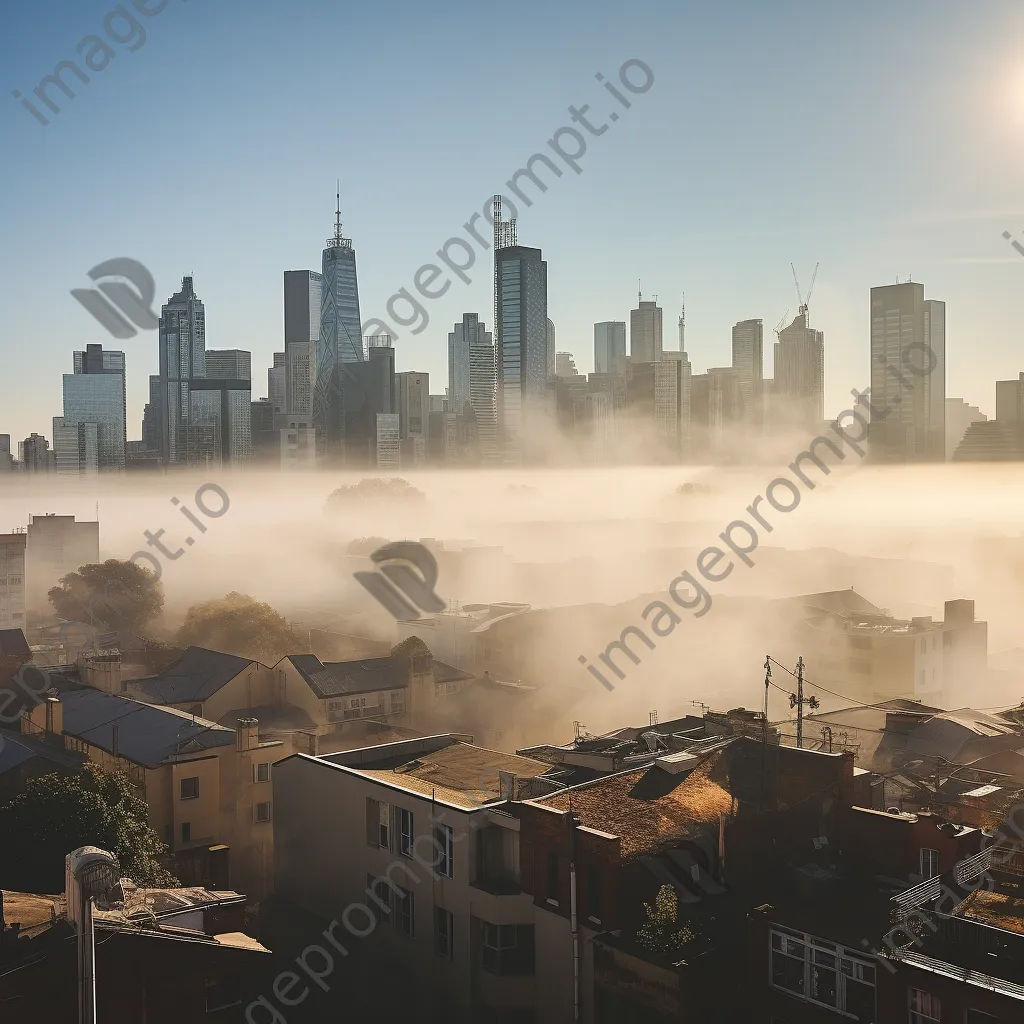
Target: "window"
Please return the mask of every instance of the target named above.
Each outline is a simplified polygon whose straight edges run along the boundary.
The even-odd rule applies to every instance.
[[[191,827],[190,822],[183,822],[181,825],[181,843],[189,843],[191,840]]]
[[[414,907],[414,894],[398,886],[399,892],[397,899],[397,912],[395,920],[396,926],[402,934],[412,937],[415,932]]]
[[[392,906],[392,889],[386,878],[378,878],[368,873],[366,877],[367,885],[366,891],[370,899],[371,909],[378,923],[382,922],[385,917],[390,917]]]
[[[180,797],[182,800],[195,799],[199,797],[200,790],[198,777],[190,777],[180,779]]]
[[[393,693],[390,696],[390,713],[395,714],[404,711],[404,695]]]
[[[800,999],[830,1008],[862,1020],[873,1020],[875,1015],[875,969],[872,963],[838,945],[802,933],[772,928],[770,973],[771,985]]]
[[[558,874],[558,854],[550,850],[547,854],[547,894],[548,900],[557,903],[559,875]]]
[[[254,774],[254,783],[260,783],[269,782],[271,779],[271,764],[268,762],[262,763],[254,764],[253,768]]]
[[[403,808],[396,808],[397,828],[399,839],[398,851],[400,855],[411,858],[413,850],[413,813]]]
[[[390,850],[390,806],[385,802],[367,798],[366,804],[367,844],[373,847]]]
[[[436,869],[439,874],[449,878],[453,878],[453,830],[451,826],[440,824],[435,826],[434,837],[437,855],[439,859],[436,865]]]
[[[449,960],[453,958],[453,915],[451,911],[435,906],[434,913],[435,952],[439,956]]]
[[[482,921],[482,965],[485,971],[499,975],[534,975],[534,927],[530,925],[497,925]]]
[[[206,979],[206,1012],[210,1013],[241,1004],[241,984],[238,975],[230,974],[219,978]]]
[[[923,881],[935,877],[939,874],[939,864],[938,851],[927,848],[920,848],[920,871]]]
[[[255,819],[257,823],[271,822],[271,802],[260,802],[255,805]]]
[[[926,1024],[941,1021],[941,1004],[938,998],[922,990],[911,988],[909,992],[909,1018],[910,1024]]]

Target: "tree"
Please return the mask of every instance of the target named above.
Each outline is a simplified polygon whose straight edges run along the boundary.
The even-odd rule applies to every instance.
[[[680,955],[683,949],[696,938],[695,928],[690,923],[680,928],[678,918],[678,899],[675,889],[667,884],[661,886],[656,897],[655,906],[644,903],[644,908],[649,920],[638,929],[637,937],[642,947],[653,953],[670,958]]]
[[[83,624],[95,632],[118,632],[120,642],[133,635],[138,636],[162,612],[164,600],[163,587],[155,573],[130,561],[108,560],[102,563],[86,565],[62,578],[48,593],[49,600],[59,617],[70,622]]]
[[[79,771],[67,774],[56,773],[27,780],[25,790],[0,807],[0,880],[5,888],[29,892],[48,893],[64,891],[64,857],[78,847],[94,845],[117,856],[123,874],[140,885],[171,886],[179,883],[158,861],[168,850],[148,823],[149,809],[125,773],[109,774],[89,762]]]
[[[200,603],[189,608],[184,621],[177,634],[175,642],[180,648],[193,645],[207,648],[272,665],[286,655],[305,652],[306,648],[300,637],[289,628],[285,619],[269,605],[233,591],[221,599]]]
[[[358,507],[374,502],[384,501],[411,504],[422,504],[425,500],[425,494],[402,478],[365,478],[357,484],[343,485],[330,494],[325,503],[325,511]]]

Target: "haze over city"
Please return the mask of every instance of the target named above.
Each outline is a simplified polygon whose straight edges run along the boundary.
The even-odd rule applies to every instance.
[[[216,1020],[271,1024],[357,1019],[532,1024],[699,1021],[1011,1022],[1024,1014],[1024,527],[1024,193],[1024,9],[1008,0],[809,7],[804,3],[472,4],[372,7],[137,0],[57,4],[11,11],[4,37],[4,339],[0,371],[0,1021],[93,1024]]]

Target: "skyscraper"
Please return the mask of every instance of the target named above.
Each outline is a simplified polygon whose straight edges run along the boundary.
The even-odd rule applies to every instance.
[[[429,395],[429,374],[411,371],[395,374],[398,403],[398,412],[400,419],[400,437],[403,441],[411,437],[421,437],[425,439],[428,435]]]
[[[572,353],[566,352],[556,352],[555,377],[574,377],[579,376]]]
[[[905,283],[871,288],[871,406],[876,410],[886,410],[884,417],[871,415],[869,441],[871,457],[887,461],[945,461],[945,302],[925,299],[923,283]]]
[[[543,406],[548,377],[547,338],[547,265],[540,250],[517,245],[515,221],[502,222],[500,196],[494,200],[496,321],[495,326],[498,447],[504,461],[516,462],[522,459],[524,438],[534,417]]]
[[[192,380],[190,388],[191,412],[189,425],[185,429],[193,434],[186,462],[193,465],[216,464],[235,464],[248,461],[252,455],[251,382],[246,379],[220,379],[207,377]]]
[[[218,379],[229,379],[251,381],[251,353],[243,350],[207,350],[205,362],[206,370],[206,377]]]
[[[274,352],[273,357],[274,362],[272,367],[268,369],[268,397],[274,409],[275,414],[283,414],[287,412],[287,379],[286,352]]]
[[[658,434],[664,441],[667,453],[672,457],[681,458],[689,453],[692,371],[690,361],[684,351],[666,351],[654,369],[654,420]]]
[[[18,444],[18,460],[21,464],[23,470],[29,472],[43,472],[48,473],[55,469],[55,461],[46,438],[34,432]]]
[[[752,319],[736,323],[732,330],[732,366],[736,373],[739,407],[739,418],[749,424],[760,426],[763,422],[763,323],[761,319]]]
[[[663,309],[654,301],[643,301],[638,292],[638,308],[631,311],[630,332],[630,359],[635,362],[657,362],[661,359],[663,348]]]
[[[350,240],[342,236],[339,189],[336,212],[335,233],[323,251],[322,270],[322,293],[319,337],[316,346],[315,369],[316,375],[313,396],[313,417],[319,451],[330,462],[338,462],[343,458],[345,421],[342,363],[361,363],[363,359],[362,339],[355,251]]]
[[[104,351],[101,345],[89,344],[85,352],[74,352],[74,374],[63,374],[63,417],[58,417],[62,422],[62,444],[65,455],[63,470],[72,469],[68,457],[70,451],[67,431],[76,424],[96,424],[98,469],[124,471],[126,464],[126,405],[125,354],[119,351]],[[83,433],[83,469],[92,470]],[[59,469],[61,460],[57,452],[57,438],[55,434],[54,447]],[[81,432],[75,431],[76,440]]]
[[[808,327],[808,315],[805,310],[799,314],[788,327],[778,332],[778,340],[774,347],[774,375],[772,389],[772,418],[776,421],[784,420],[807,428],[820,429],[824,415],[824,366],[823,333]]]
[[[546,321],[546,353],[547,377],[550,378],[556,376],[556,332],[555,325],[549,317]]]
[[[284,276],[284,323],[285,327],[286,411],[299,415],[312,415],[312,398],[316,373],[316,350],[319,339],[323,286],[323,275],[310,271],[285,271]]]
[[[461,322],[455,323],[452,331],[448,336],[448,402],[450,411],[463,417],[467,404],[474,408],[472,397],[472,369],[473,363],[472,350],[474,346],[489,349],[493,364],[493,339],[476,313],[465,313]]]
[[[61,474],[91,475],[97,473],[100,467],[99,452],[98,425],[94,422],[78,422],[72,419],[63,417],[53,417],[53,452],[56,471]]]
[[[372,465],[376,463],[377,425],[377,414],[395,415],[395,435],[397,444],[398,424],[395,373],[395,355],[390,336],[379,335],[366,339],[368,359],[348,366],[343,380],[345,421],[344,426],[344,462],[356,465]],[[387,420],[385,436],[391,441],[391,421]]]
[[[192,277],[183,277],[181,289],[162,306],[159,324],[159,374],[161,382],[159,417],[163,459],[166,464],[176,464],[178,460],[178,430],[189,423],[191,412],[190,383],[193,379],[205,377],[205,309],[195,292]]]
[[[621,367],[621,360],[626,354],[626,327],[625,322],[602,322],[594,324],[594,350],[595,372],[603,374],[616,373],[616,367]]]

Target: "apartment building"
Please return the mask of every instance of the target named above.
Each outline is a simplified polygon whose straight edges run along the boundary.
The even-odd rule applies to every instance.
[[[319,916],[354,922],[364,942],[373,943],[389,986],[399,985],[419,1020],[531,1021],[542,992],[536,966],[533,899],[522,890],[520,824],[511,800],[554,788],[542,778],[549,766],[532,759],[476,747],[450,736],[431,736],[320,757],[294,755],[277,764],[274,777],[276,872],[276,894]],[[368,987],[382,980],[367,978]]]
[[[53,673],[51,695],[21,715],[20,732],[27,741],[48,744],[87,759],[106,771],[126,773],[150,808],[150,824],[171,850],[174,872],[183,882],[233,888],[259,901],[269,894],[273,877],[273,816],[271,766],[294,749],[287,742],[260,740],[258,720],[244,718],[236,731],[173,708],[153,706],[76,681],[71,672]]]
[[[0,629],[26,629],[26,593],[25,580],[27,536],[24,532],[0,535]]]

